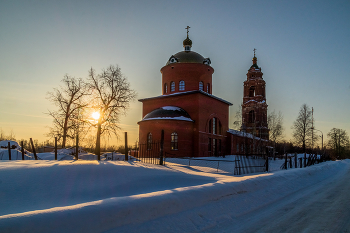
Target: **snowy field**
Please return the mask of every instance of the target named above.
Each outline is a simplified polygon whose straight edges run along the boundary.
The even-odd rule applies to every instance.
[[[171,166],[167,167],[140,163],[136,161],[63,161],[41,160],[10,161],[2,160],[0,164],[0,232],[345,232],[350,231],[350,199],[348,195],[350,188],[350,160],[332,161],[305,168],[242,176],[237,176],[199,172],[184,166]]]

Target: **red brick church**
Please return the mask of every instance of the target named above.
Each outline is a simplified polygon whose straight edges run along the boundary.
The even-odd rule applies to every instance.
[[[161,131],[164,130],[164,152],[179,157],[198,157],[219,156],[231,154],[238,154],[257,153],[263,151],[268,141],[269,133],[267,122],[267,108],[265,92],[265,82],[262,78],[263,74],[257,64],[257,59],[254,52],[253,64],[248,71],[247,79],[244,83],[244,94],[242,108],[242,126],[240,131],[229,129],[229,107],[231,103],[212,94],[212,77],[214,70],[211,66],[211,60],[191,50],[192,44],[187,32],[187,37],[183,42],[184,51],[179,52],[171,56],[165,66],[161,68],[162,78],[162,95],[138,100],[143,103],[142,119],[139,123],[139,141],[151,147],[152,142],[161,140]]]

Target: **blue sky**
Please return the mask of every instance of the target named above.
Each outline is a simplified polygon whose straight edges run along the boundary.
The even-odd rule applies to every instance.
[[[44,135],[51,124],[51,119],[44,114],[49,109],[55,109],[46,98],[46,93],[59,85],[61,80],[65,74],[85,78],[90,67],[98,71],[112,64],[118,64],[134,89],[138,92],[138,99],[161,95],[161,70],[170,56],[182,50],[182,42],[185,38],[187,24],[191,27],[189,35],[193,42],[192,50],[210,58],[215,71],[213,77],[213,94],[233,103],[230,124],[242,101],[243,85],[247,71],[252,63],[253,48],[257,49],[256,54],[267,84],[267,101],[270,111],[274,110],[283,112],[286,139],[291,138],[291,125],[296,118],[301,105],[305,103],[314,108],[315,126],[326,135],[333,127],[345,129],[350,134],[350,80],[348,76],[350,47],[350,1],[242,1],[45,1],[0,1],[0,72],[1,90],[0,127],[6,132],[13,131],[18,139],[30,137],[41,140],[46,140]],[[136,101],[131,106],[127,116],[123,117],[121,121],[122,131],[129,131],[129,142],[134,142],[138,135],[138,122],[141,118],[142,104]]]

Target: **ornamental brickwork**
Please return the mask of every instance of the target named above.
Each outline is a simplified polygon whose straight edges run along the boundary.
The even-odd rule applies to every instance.
[[[263,73],[262,74],[261,69],[257,64],[257,59],[254,53],[253,64],[248,71],[247,75],[247,79],[244,83],[244,88],[242,108],[242,123],[241,130],[252,134],[257,137],[268,140],[269,138],[269,131],[267,121],[267,108],[268,106],[266,102],[266,84],[262,77]]]

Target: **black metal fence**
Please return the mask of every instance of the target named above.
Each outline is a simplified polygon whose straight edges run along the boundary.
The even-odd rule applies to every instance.
[[[149,143],[139,144],[139,147],[137,151],[136,150],[134,154],[131,155],[140,161],[145,163],[156,164],[160,165],[160,150],[161,142],[151,142],[153,143]]]
[[[235,174],[239,175],[244,174],[257,173],[261,172],[265,172],[269,170],[269,162],[268,157],[264,158],[263,156],[257,156],[253,155],[247,156],[238,155],[240,156],[236,156],[235,169]]]
[[[284,157],[285,161],[284,162],[281,166],[280,169],[282,170],[286,170],[290,168],[300,168],[314,165],[324,161],[326,160],[321,155],[320,157],[316,154],[311,154],[307,156],[305,155],[302,157],[298,157],[298,155],[297,154],[291,155],[286,154]]]
[[[268,159],[265,158],[265,155],[238,155],[232,158],[231,160],[220,157],[201,158],[189,158],[177,157],[173,154],[165,152],[163,155],[162,146],[162,141],[158,142],[146,143],[139,143],[138,150],[134,150],[131,155],[140,161],[146,163],[170,166],[184,166],[191,169],[196,171],[218,173],[228,173],[238,175],[262,172],[268,171]]]
[[[227,173],[235,175],[240,175],[253,173],[264,172],[268,170],[268,160],[258,156],[235,156],[232,160],[222,159],[217,158],[219,157],[205,158],[177,158],[171,157],[171,154],[165,152],[164,164],[167,166],[182,166],[190,168],[191,170],[204,172],[219,173]]]

